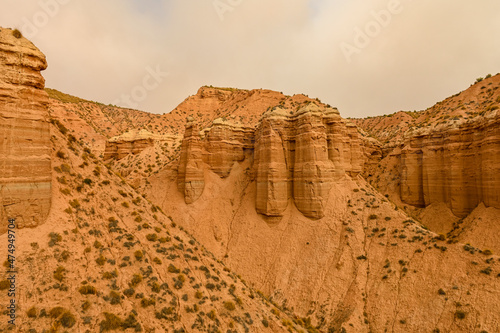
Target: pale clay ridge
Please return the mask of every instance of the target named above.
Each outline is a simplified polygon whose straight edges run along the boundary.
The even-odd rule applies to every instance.
[[[34,227],[44,222],[49,212],[51,204],[51,182],[50,135],[47,121],[48,113],[48,96],[43,89],[45,82],[39,71],[46,69],[47,63],[44,55],[30,42],[23,37],[17,38],[13,36],[13,30],[0,28],[0,70],[2,74],[0,80],[0,219],[0,233],[6,232],[6,219],[15,217],[18,228],[29,227]]]

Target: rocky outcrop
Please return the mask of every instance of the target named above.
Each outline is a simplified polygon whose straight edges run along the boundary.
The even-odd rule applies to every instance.
[[[420,207],[425,207],[435,203],[446,203],[455,215],[463,217],[469,214],[482,201],[486,207],[493,207],[500,208],[500,194],[498,190],[500,186],[500,114],[496,111],[474,121],[458,123],[452,123],[429,130],[422,130],[410,136],[401,154],[401,198],[403,202]]]
[[[202,158],[201,140],[199,134],[198,126],[194,121],[194,119],[190,118],[187,123],[184,138],[181,147],[181,153],[179,163],[177,183],[178,190],[184,195],[185,201],[188,204],[192,203],[198,199],[203,192],[205,184],[204,179],[204,170]]]
[[[300,110],[295,115],[295,156],[293,174],[293,196],[296,207],[306,216],[313,218],[320,218],[324,216],[324,209],[333,179],[333,172],[334,168],[333,161],[329,159],[326,128],[322,121],[323,112],[316,105],[312,104],[307,107]]]
[[[104,160],[114,159],[119,160],[131,154],[135,155],[140,153],[149,147],[153,147],[156,141],[165,142],[173,142],[177,139],[175,136],[161,135],[154,134],[143,129],[144,130],[133,130],[112,138],[107,141],[104,153]]]
[[[206,130],[203,142],[203,160],[209,169],[223,178],[228,176],[235,162],[241,162],[248,159],[252,165],[256,180],[256,192],[255,205],[257,212],[270,218],[281,218],[291,198],[299,211],[309,218],[317,219],[324,216],[324,209],[333,182],[343,177],[346,173],[354,177],[362,171],[364,160],[360,141],[356,127],[342,120],[337,110],[310,103],[295,111],[281,107],[274,108],[263,115],[256,129],[244,127],[220,120],[215,121],[212,127]],[[192,124],[189,122],[182,148],[178,176],[178,184],[186,184],[186,167],[190,162],[199,165],[198,136],[194,135]],[[200,179],[201,171],[196,175],[197,185],[201,185]],[[185,200],[190,203],[197,199],[191,196]],[[181,192],[186,192],[180,185]],[[195,148],[193,154],[193,141]]]
[[[253,148],[253,137],[254,129],[246,127],[223,120],[219,118],[214,121],[212,127],[206,130],[206,134],[204,142],[204,151],[203,160],[209,165],[211,170],[221,177],[224,178],[228,176],[234,163],[243,161],[245,158],[245,153]]]
[[[8,218],[15,218],[19,227],[32,227],[43,223],[49,213],[51,202],[51,178],[50,139],[49,126],[47,121],[48,109],[48,96],[44,89],[45,81],[40,72],[48,67],[45,57],[31,42],[18,35],[14,36],[13,30],[0,28],[0,232],[5,232]]]

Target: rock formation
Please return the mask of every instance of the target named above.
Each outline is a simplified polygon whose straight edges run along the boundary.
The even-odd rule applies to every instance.
[[[0,34],[0,232],[5,232],[8,218],[15,218],[19,227],[35,226],[44,222],[49,212],[51,203],[51,178],[50,139],[49,126],[46,119],[48,112],[48,97],[44,89],[45,80],[39,72],[47,68],[46,58],[31,42],[20,36],[16,37],[13,31],[9,29],[1,29]]]
[[[107,141],[104,153],[104,160],[114,159],[119,160],[130,154],[137,155],[147,148],[154,146],[155,141],[168,142],[173,142],[176,140],[176,136],[160,135],[154,134],[144,129],[142,130],[133,130],[112,138]]]
[[[342,120],[337,110],[311,103],[295,111],[281,107],[274,108],[263,115],[256,129],[241,126],[217,119],[211,128],[207,129],[203,143],[203,160],[211,171],[223,178],[228,176],[235,162],[241,162],[249,158],[256,176],[256,193],[255,206],[258,213],[271,218],[280,218],[287,207],[289,199],[293,199],[297,209],[310,218],[317,219],[324,216],[324,208],[332,183],[342,177],[347,173],[355,178],[363,169],[363,160],[361,144],[356,127]],[[192,204],[202,192],[202,166],[199,159],[201,144],[193,129],[194,125],[189,121],[182,147],[178,175],[179,190],[185,194],[186,202]],[[196,191],[187,192],[185,186],[194,180]]]
[[[179,163],[177,185],[178,189],[184,195],[186,204],[189,204],[197,200],[203,192],[205,183],[204,180],[204,170],[202,158],[201,141],[197,125],[191,117],[187,124],[184,138],[181,147],[181,153]]]
[[[410,137],[401,154],[401,198],[403,202],[420,207],[425,207],[431,204],[442,202],[446,203],[456,216],[463,217],[469,214],[482,201],[486,207],[493,207],[500,208],[500,162],[500,114],[496,111],[485,117],[472,121],[440,127],[430,130],[423,130]]]
[[[211,170],[221,177],[224,178],[228,176],[233,166],[234,162],[242,162],[245,158],[245,152],[253,148],[253,129],[225,121],[221,119],[216,119],[213,123],[212,127],[206,131],[205,151],[203,160],[209,165]]]

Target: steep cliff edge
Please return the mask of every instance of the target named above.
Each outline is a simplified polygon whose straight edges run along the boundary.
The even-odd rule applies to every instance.
[[[342,178],[346,173],[354,177],[363,170],[363,160],[360,143],[356,127],[346,123],[335,109],[311,103],[299,108],[295,111],[284,107],[276,107],[264,113],[255,129],[220,120],[214,121],[212,127],[203,131],[204,140],[193,129],[194,123],[189,121],[182,146],[178,175],[178,186],[180,191],[184,193],[186,203],[193,203],[203,192],[203,175],[204,165],[200,163],[200,148],[203,147],[203,161],[207,168],[222,178],[228,177],[235,162],[249,161],[250,169],[257,179],[255,205],[257,212],[270,218],[280,218],[288,205],[288,201],[292,198],[299,211],[309,218],[317,219],[324,216],[324,208],[332,183]]]
[[[29,41],[9,29],[0,28],[0,232],[5,232],[8,218],[15,218],[19,227],[32,227],[43,223],[49,213],[51,202],[51,182],[50,135],[47,121],[48,105],[48,96],[44,89],[45,80],[39,72],[47,68],[45,56]]]

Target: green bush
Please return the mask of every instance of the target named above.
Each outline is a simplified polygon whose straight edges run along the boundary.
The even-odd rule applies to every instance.
[[[224,308],[230,311],[231,311],[235,310],[235,306],[233,302],[229,301],[225,301],[227,302],[224,302]]]

